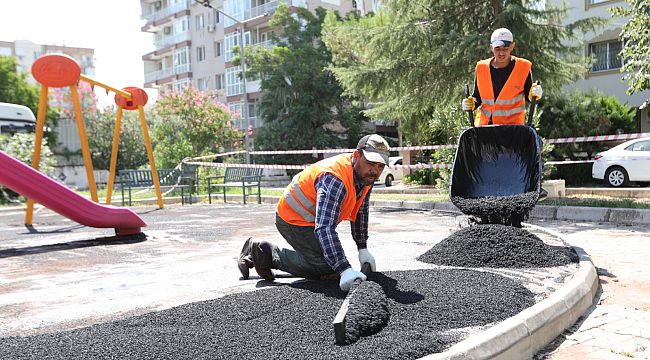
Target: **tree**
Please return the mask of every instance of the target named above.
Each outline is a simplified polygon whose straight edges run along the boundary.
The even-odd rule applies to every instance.
[[[610,134],[625,132],[633,132],[636,128],[635,118],[636,110],[622,103],[616,97],[608,96],[601,92],[591,91],[587,93],[582,93],[577,90],[567,93],[563,92],[551,95],[545,98],[539,120],[539,134],[544,137],[551,138],[571,137],[576,135],[587,136]],[[586,152],[589,159],[597,152],[604,150],[603,144],[595,142],[577,143],[556,145],[552,155],[557,158],[568,158],[573,160],[577,159],[575,153]]]
[[[114,129],[117,117],[116,110],[112,107],[108,107],[101,111],[87,112],[84,116],[85,120],[89,146],[92,154],[92,160],[94,168],[108,170],[110,167]],[[133,111],[123,110],[120,131],[117,159],[117,169],[136,169],[143,165],[148,164],[148,157],[141,126],[138,111]]]
[[[376,105],[365,113],[374,118],[402,119],[404,133],[415,138],[418,134],[418,124],[427,123],[437,106],[448,103],[458,104],[462,95],[462,83],[473,81],[474,68],[477,61],[492,56],[489,47],[489,36],[495,28],[506,27],[513,31],[517,45],[514,54],[532,60],[534,78],[543,80],[546,90],[553,90],[583,74],[587,64],[581,45],[566,45],[576,38],[577,30],[590,31],[604,20],[592,19],[581,20],[566,26],[557,25],[566,11],[563,7],[544,7],[543,1],[509,0],[476,1],[470,0],[425,0],[416,2],[408,0],[385,0],[383,9],[377,13],[361,17],[350,16],[344,21],[338,21],[333,14],[327,16],[323,29],[324,40],[333,55],[334,64],[331,68],[348,95],[366,97]]]
[[[253,53],[250,75],[259,76],[264,94],[260,102],[260,113],[265,125],[256,137],[255,144],[257,148],[278,150],[347,147],[354,147],[359,138],[362,121],[366,119],[361,113],[361,108],[353,104],[353,98],[342,96],[342,89],[331,72],[327,68],[331,63],[331,55],[320,38],[322,25],[326,14],[324,8],[317,8],[314,14],[304,8],[298,8],[295,14],[290,13],[287,4],[279,4],[269,25],[282,28],[281,34],[272,36],[273,49],[257,48]],[[302,157],[296,156],[286,157],[279,161],[287,163],[303,163],[313,161],[308,154]]]
[[[12,103],[27,106],[36,115],[38,111],[39,97],[40,92],[39,87],[31,84],[27,80],[27,72],[17,72],[18,66],[15,58],[6,56],[0,56],[0,102]],[[56,127],[59,117],[55,109],[48,108],[45,125],[53,130]],[[46,133],[45,136],[50,144],[56,144],[56,133],[52,131]]]
[[[628,81],[628,95],[650,89],[650,30],[650,3],[646,0],[626,0],[629,5],[629,8],[616,7],[612,9],[613,16],[624,17],[629,17],[629,20],[622,28],[620,36],[623,42],[623,48],[619,56],[624,62],[620,72],[626,73],[623,78]]]
[[[184,158],[217,153],[233,147],[233,143],[240,142],[243,136],[232,124],[232,115],[226,106],[218,101],[218,94],[210,92],[201,92],[192,87],[188,87],[182,91],[165,93],[160,96],[154,106],[152,115],[155,160],[158,167],[174,167]]]

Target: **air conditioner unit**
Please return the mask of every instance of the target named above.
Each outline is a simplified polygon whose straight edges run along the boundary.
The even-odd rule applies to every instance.
[[[161,1],[157,1],[154,3],[154,7],[156,10],[160,10],[162,7],[162,3]]]
[[[164,34],[167,35],[171,34],[172,30],[172,28],[170,27],[165,27],[163,31]]]
[[[207,27],[207,31],[210,32],[214,32],[216,29],[216,25],[208,25]]]

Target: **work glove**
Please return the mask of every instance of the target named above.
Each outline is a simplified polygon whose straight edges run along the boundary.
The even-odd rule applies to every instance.
[[[361,281],[366,281],[366,275],[359,271],[355,271],[354,269],[350,267],[341,273],[339,285],[342,291],[349,291],[352,285],[356,279],[361,279]]]
[[[365,248],[359,250],[359,260],[361,267],[365,263],[369,263],[371,268],[372,272],[376,272],[376,265],[374,256],[371,254],[367,248]]]
[[[542,98],[543,90],[540,84],[533,84],[529,92],[529,99],[537,98],[536,99],[536,100],[540,100]]]
[[[475,102],[476,100],[471,96],[468,97],[462,100],[461,105],[463,111],[473,111],[475,108]]]

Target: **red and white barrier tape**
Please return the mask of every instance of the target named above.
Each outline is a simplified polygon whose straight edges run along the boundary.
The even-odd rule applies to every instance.
[[[600,141],[627,140],[645,137],[650,137],[650,133],[633,133],[631,134],[601,135],[597,136],[575,137],[548,139],[544,141],[547,144],[557,144]],[[303,150],[291,150],[259,151],[254,151],[248,152],[252,155],[282,155],[297,154],[342,153],[350,153],[355,151],[355,149],[307,149]],[[458,146],[454,144],[449,144],[445,145],[433,145],[415,146],[391,147],[390,151],[434,150],[441,149],[452,149]],[[192,160],[199,160],[245,153],[246,151],[243,150],[192,158]]]
[[[268,155],[291,154],[303,154],[326,153],[350,153],[355,151],[357,149],[324,149],[322,150],[312,149],[310,150],[288,150],[284,151],[280,150],[274,151],[251,151],[250,154],[253,155]],[[389,151],[414,150],[427,150],[444,149],[448,149],[455,148],[457,145],[429,145],[427,146],[418,146],[396,147],[391,147]]]
[[[224,163],[203,162],[189,161],[185,164],[222,168],[232,167],[255,168],[280,169],[296,169],[301,170],[307,167],[309,165],[286,165],[264,164],[246,164]],[[389,167],[395,169],[399,168],[406,169],[448,169],[452,167],[452,164],[427,164],[417,163],[419,164],[407,165],[394,165]]]
[[[644,137],[650,137],[650,133],[634,133],[632,134],[627,134],[605,135],[594,136],[578,137],[572,137],[552,139],[546,139],[545,142],[547,144],[557,144],[570,143],[587,142],[602,141],[625,140],[629,140]]]

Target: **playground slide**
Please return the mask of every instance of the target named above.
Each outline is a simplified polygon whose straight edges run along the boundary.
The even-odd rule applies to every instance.
[[[131,209],[98,204],[76,193],[70,189],[4,152],[0,150],[0,183],[16,192],[33,200],[65,217],[84,225],[99,228],[115,228],[116,235],[127,235],[140,233],[140,228],[148,225]]]

